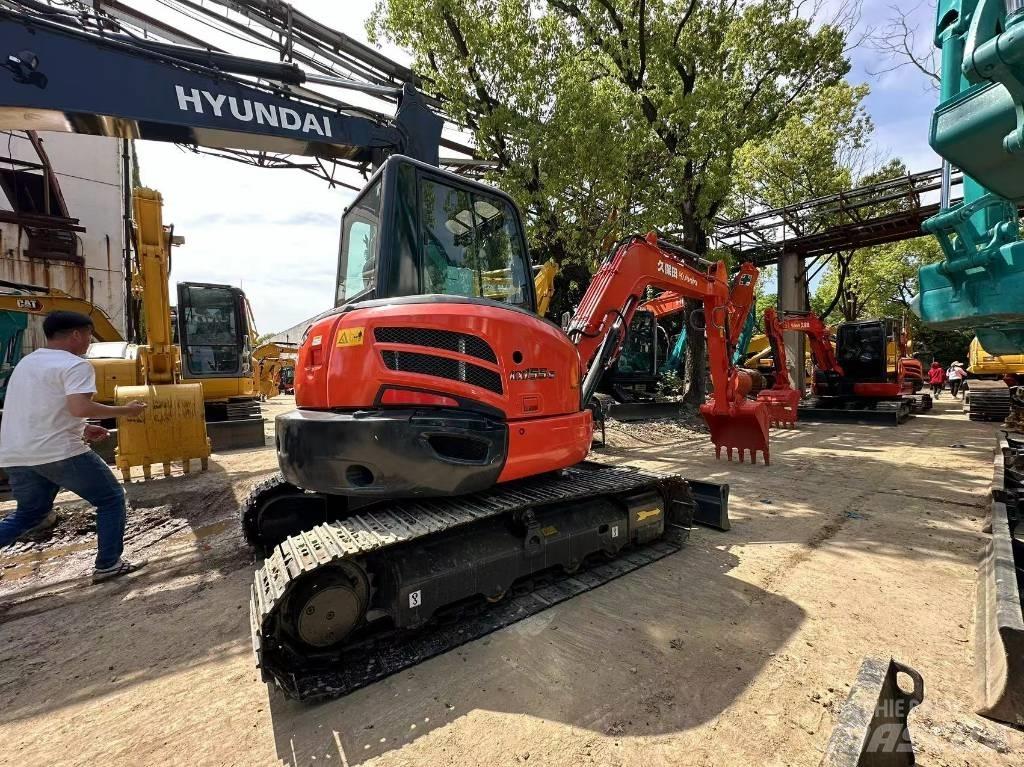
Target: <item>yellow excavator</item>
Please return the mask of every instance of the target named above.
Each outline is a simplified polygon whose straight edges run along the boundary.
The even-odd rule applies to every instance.
[[[198,383],[182,383],[179,374],[179,357],[173,342],[170,312],[169,275],[172,232],[162,224],[162,199],[158,191],[137,187],[132,195],[137,245],[137,260],[132,277],[132,293],[141,303],[147,343],[137,347],[139,383],[135,385],[116,385],[114,392],[115,404],[124,404],[135,400],[144,401],[148,407],[138,416],[117,418],[118,443],[115,453],[115,463],[126,481],[130,479],[132,467],[141,465],[145,479],[151,478],[151,464],[162,464],[165,476],[169,476],[172,461],[181,461],[185,472],[189,472],[192,459],[199,459],[205,471],[211,450],[207,434],[202,385]]]
[[[293,389],[294,369],[298,351],[298,345],[278,342],[260,344],[253,352],[253,360],[254,376],[260,399],[266,400]]]
[[[993,355],[986,351],[975,336],[969,347],[967,372],[971,376],[965,381],[963,400],[963,408],[971,420],[986,421],[1002,421],[1008,418],[1011,412],[1011,386],[1017,386],[1024,383],[1024,355]]]

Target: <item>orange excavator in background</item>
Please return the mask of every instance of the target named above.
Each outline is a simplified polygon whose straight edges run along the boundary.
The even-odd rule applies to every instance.
[[[775,426],[791,426],[796,422],[799,404],[803,397],[803,392],[793,388],[788,369],[788,362],[783,333],[789,331],[804,332],[807,336],[816,367],[832,370],[840,369],[835,358],[828,327],[817,315],[809,312],[787,313],[781,320],[775,309],[768,307],[763,314],[764,331],[769,343],[774,363],[774,384],[758,393],[757,399],[768,407],[771,424]]]
[[[681,328],[681,336],[671,343],[663,322],[682,312],[687,297],[673,291],[664,291],[659,295],[643,302],[634,314],[628,330],[625,343],[617,360],[602,378],[599,391],[610,396],[611,402],[605,401],[608,414],[621,422],[680,415],[681,403],[676,399],[660,399],[652,395],[661,384],[666,373],[679,371],[686,344],[686,327]],[[748,317],[754,306],[757,274],[744,265],[733,276],[729,291],[728,345],[732,349],[737,346]],[[753,371],[746,371],[754,374],[752,393],[761,388],[764,379]]]
[[[815,313],[790,311],[779,314],[769,307],[764,313],[765,328],[776,364],[774,385],[758,394],[758,399],[769,408],[772,423],[791,426],[796,420],[803,393],[793,389],[788,373],[783,333],[795,331],[808,335],[814,366],[812,388],[813,399],[800,408],[799,412],[816,420],[856,421],[878,423],[902,423],[910,414],[931,408],[931,396],[918,393],[923,384],[922,363],[907,354],[908,346],[906,332],[898,332],[893,319],[869,320],[842,323],[837,327],[834,347],[828,326]]]

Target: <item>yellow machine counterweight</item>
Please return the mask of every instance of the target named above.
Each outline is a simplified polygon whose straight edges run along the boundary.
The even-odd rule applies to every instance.
[[[162,464],[165,476],[169,475],[172,461],[182,461],[184,471],[189,472],[191,459],[200,459],[202,469],[206,470],[211,450],[205,423],[202,386],[198,383],[182,384],[177,382],[177,358],[173,344],[170,319],[169,278],[170,233],[162,223],[162,198],[157,191],[137,187],[133,196],[137,243],[138,261],[132,281],[132,292],[141,299],[148,343],[138,349],[144,386],[117,386],[114,399],[119,404],[141,399],[148,406],[139,416],[118,419],[118,444],[115,461],[125,480],[130,480],[131,466],[142,466],[145,478],[151,477],[151,464]]]

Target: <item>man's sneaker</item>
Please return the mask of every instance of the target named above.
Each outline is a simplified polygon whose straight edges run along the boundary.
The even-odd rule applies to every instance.
[[[117,563],[110,567],[101,569],[97,568],[93,570],[92,583],[99,583],[126,575],[137,571],[145,566],[149,560],[137,560],[133,562],[122,558]]]

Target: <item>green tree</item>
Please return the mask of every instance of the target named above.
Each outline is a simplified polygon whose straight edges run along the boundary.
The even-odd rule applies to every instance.
[[[714,220],[730,197],[737,149],[770,133],[813,104],[815,94],[840,82],[847,69],[844,31],[835,24],[820,24],[803,14],[800,0],[761,0],[739,4],[731,0],[467,0],[380,0],[369,24],[371,35],[392,40],[413,52],[414,64],[452,117],[472,130],[482,153],[497,159],[497,177],[529,214],[531,241],[543,257],[554,256],[570,279],[582,288],[601,247],[622,233],[655,228],[673,230],[694,251],[705,254]],[[687,349],[688,400],[704,400],[704,339],[698,335]]]
[[[806,104],[774,133],[747,143],[737,150],[734,192],[725,212],[730,217],[739,217],[758,210],[779,208],[815,198],[848,190],[870,160],[870,141],[873,125],[863,104],[869,88],[842,82],[823,89],[806,100]],[[803,234],[801,221],[795,219],[790,222],[797,235]],[[810,220],[807,225],[820,226],[830,222]]]

